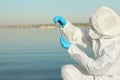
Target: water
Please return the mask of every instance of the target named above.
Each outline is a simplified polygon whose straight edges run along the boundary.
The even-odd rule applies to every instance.
[[[34,28],[32,29],[0,29],[0,80],[62,80],[61,77],[61,67],[66,64],[75,64],[75,63],[70,57],[67,52],[67,50],[62,48],[59,44],[57,30],[55,29],[40,29]]]

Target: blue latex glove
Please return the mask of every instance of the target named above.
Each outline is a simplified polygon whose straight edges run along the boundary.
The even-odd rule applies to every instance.
[[[56,16],[56,18],[55,16],[53,20],[55,24],[56,23],[58,22],[63,28],[67,23],[67,21],[61,16]]]
[[[60,38],[60,44],[61,44],[63,48],[67,49],[70,48],[71,44],[70,42],[66,40],[63,36],[60,36],[59,40]]]

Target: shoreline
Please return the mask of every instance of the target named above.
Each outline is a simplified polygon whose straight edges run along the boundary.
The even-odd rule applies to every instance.
[[[38,25],[21,25],[15,26],[17,25],[4,26],[0,26],[0,29],[7,29],[5,28],[9,29],[14,28],[20,29],[27,28],[40,28],[44,29],[42,28],[52,29],[57,27],[53,24],[40,24]],[[79,28],[84,27],[88,27],[90,25],[87,23],[73,23],[73,25],[77,26],[75,27],[81,27]]]

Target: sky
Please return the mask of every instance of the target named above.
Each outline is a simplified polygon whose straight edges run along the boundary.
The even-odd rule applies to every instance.
[[[64,17],[66,19],[73,23],[87,23],[89,21],[89,17],[95,12],[95,10],[103,6],[105,6],[111,8],[119,14],[120,14],[120,0],[0,0],[0,26],[13,25],[24,25],[41,24],[49,24],[53,23],[53,19],[54,17],[59,15]]]

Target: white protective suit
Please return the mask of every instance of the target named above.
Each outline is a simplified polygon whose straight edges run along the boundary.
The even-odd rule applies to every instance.
[[[105,7],[101,7],[91,16],[90,21],[90,26],[91,24],[92,28],[83,28],[81,29],[73,25],[68,21],[67,20],[67,25],[63,28],[63,32],[64,32],[70,42],[73,43],[68,50],[69,53],[72,58],[80,64],[80,66],[68,65],[63,66],[62,71],[62,78],[65,80],[120,80],[120,18],[114,11],[110,9]],[[76,45],[80,44],[78,45],[85,48],[90,47],[92,47],[92,49],[94,53],[94,58],[88,57],[84,51],[79,47]]]

